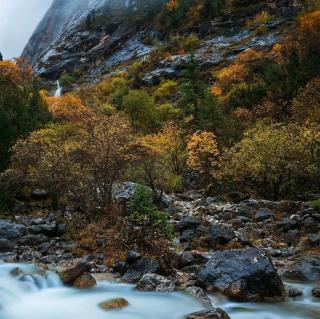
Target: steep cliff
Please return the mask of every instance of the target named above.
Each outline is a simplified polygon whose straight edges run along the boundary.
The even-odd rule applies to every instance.
[[[130,60],[137,59],[142,59],[150,54],[155,47],[156,43],[163,45],[169,37],[164,37],[155,26],[156,19],[164,9],[165,0],[54,0],[51,7],[35,31],[23,53],[23,57],[29,57],[35,71],[44,78],[50,80],[57,79],[64,71],[70,74],[80,70],[91,81],[98,79],[104,74],[115,71],[114,67],[121,65],[124,69]],[[201,65],[206,66],[216,65],[227,59],[233,59],[236,55],[250,47],[270,47],[282,37],[290,23],[299,10],[299,1],[281,0],[272,0],[268,1],[258,1],[258,5],[250,6],[240,5],[240,9],[236,11],[226,11],[220,16],[210,17],[205,21],[200,21],[196,27],[183,32],[197,34],[200,42],[195,54]],[[187,57],[183,53],[172,56],[171,60],[159,60],[145,77],[144,81],[151,81],[155,78],[177,76]],[[263,25],[264,32],[258,33],[254,30],[246,27],[247,18],[253,17],[263,10],[270,11],[276,19]]]
[[[124,61],[136,56],[141,56],[150,52],[148,48],[141,43],[141,34],[139,34],[143,20],[164,0],[54,0],[53,4],[37,28],[23,52],[22,56],[29,58],[36,72],[43,77],[51,79],[58,77],[64,71],[72,72],[76,68],[86,67],[93,64],[99,65],[103,68],[107,67],[118,61]],[[116,56],[111,54],[121,46],[127,49]],[[105,64],[101,65],[103,60]]]

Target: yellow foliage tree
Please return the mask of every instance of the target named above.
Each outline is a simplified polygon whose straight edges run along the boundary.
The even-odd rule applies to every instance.
[[[217,143],[215,133],[203,131],[205,132],[198,131],[191,136],[188,142],[187,147],[188,155],[187,164],[190,169],[196,171],[202,175],[205,184],[209,184],[215,166],[219,155],[219,151]]]

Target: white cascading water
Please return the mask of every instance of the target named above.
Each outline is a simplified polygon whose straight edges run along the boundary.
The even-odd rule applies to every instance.
[[[202,305],[189,296],[182,293],[170,293],[142,292],[136,291],[132,285],[113,283],[105,281],[99,282],[96,287],[85,290],[79,290],[63,286],[59,278],[55,273],[40,269],[33,265],[23,264],[0,264],[0,319],[113,319],[184,319],[187,314],[203,309]],[[320,302],[312,301],[311,292],[312,285],[298,284],[289,284],[293,286],[304,290],[304,298],[294,299],[278,304],[238,303],[216,296],[212,297],[213,305],[220,307],[226,311],[232,319],[320,319]],[[130,304],[127,308],[113,311],[102,311],[97,304],[118,297],[127,299]]]
[[[59,80],[56,81],[57,85],[57,88],[54,95],[56,97],[60,97],[62,93],[62,86],[61,88]]]

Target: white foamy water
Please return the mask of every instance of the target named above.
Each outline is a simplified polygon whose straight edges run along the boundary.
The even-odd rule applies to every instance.
[[[203,309],[202,305],[189,296],[182,293],[164,293],[142,292],[136,291],[132,285],[113,283],[105,281],[99,282],[96,287],[86,290],[79,290],[63,286],[58,276],[52,272],[40,270],[35,265],[15,264],[0,264],[0,319],[183,319],[188,314]],[[212,300],[214,305],[222,308],[230,315],[231,319],[320,319],[320,301],[312,300],[311,291],[313,285],[297,284],[290,283],[290,285],[304,290],[303,298],[292,299],[278,304],[236,303],[224,298],[213,296]],[[115,298],[126,298],[130,304],[127,308],[111,311],[102,311],[97,304]]]
[[[181,293],[169,293],[171,294],[142,292],[135,291],[132,285],[104,282],[100,282],[97,287],[86,290],[78,290],[71,288],[63,287],[57,276],[47,271],[44,278],[42,273],[37,274],[37,267],[28,265],[18,265],[19,268],[29,275],[21,275],[14,277],[10,273],[17,265],[7,264],[0,264],[0,318],[3,319],[145,319],[183,319],[188,314],[203,309],[203,308],[197,301],[186,295]],[[98,306],[99,303],[115,298],[124,298],[128,300],[130,305],[124,309],[112,311],[103,311]]]

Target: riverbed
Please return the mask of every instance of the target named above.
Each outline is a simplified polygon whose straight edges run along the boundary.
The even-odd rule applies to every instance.
[[[54,272],[41,270],[34,265],[26,264],[0,264],[0,319],[182,319],[190,313],[204,309],[203,305],[188,295],[181,292],[167,293],[140,292],[135,290],[134,286],[130,285],[107,281],[99,281],[97,286],[91,289],[81,290],[63,286],[59,278]],[[231,301],[226,298],[211,296],[214,305],[223,309],[229,314],[232,319],[320,319],[320,303],[311,298],[311,286],[302,284],[290,283],[290,285],[304,289],[304,297],[297,299],[291,299],[283,303],[275,304],[237,303]],[[124,298],[129,301],[129,306],[120,310],[106,311],[99,308],[100,303],[114,298]]]

